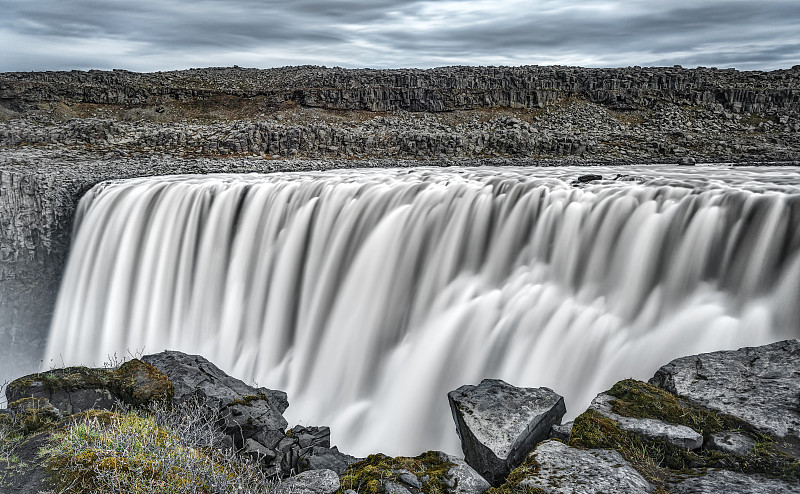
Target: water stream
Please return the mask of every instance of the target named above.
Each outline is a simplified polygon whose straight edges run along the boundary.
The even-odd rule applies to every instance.
[[[289,393],[289,423],[332,426],[332,442],[350,454],[416,454],[429,449],[460,451],[445,397],[448,390],[492,376],[519,386],[548,386],[565,396],[570,416],[580,414],[594,395],[624,377],[646,378],[670,359],[687,354],[761,344],[800,334],[800,169],[794,167],[736,168],[646,166],[582,168],[428,168],[236,175],[154,177],[98,184],[80,201],[73,243],[54,317],[45,363],[100,364],[110,355],[173,349],[202,354],[235,377]],[[571,182],[585,172],[623,178],[576,185]]]

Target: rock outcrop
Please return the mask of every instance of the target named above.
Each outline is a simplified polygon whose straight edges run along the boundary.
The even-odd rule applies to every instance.
[[[10,383],[6,389],[6,398],[12,411],[18,402],[31,399],[45,400],[65,416],[89,410],[111,410],[120,402],[133,406],[139,406],[156,401],[167,401],[173,398],[173,387],[170,381],[153,366],[136,358],[115,369],[94,369],[83,367],[56,369],[23,377]]]
[[[195,399],[218,416],[223,431],[231,437],[234,445],[264,463],[266,468],[284,476],[300,472],[300,461],[316,454],[322,455],[330,461],[334,460],[339,464],[348,462],[350,457],[330,448],[330,430],[326,427],[298,427],[295,435],[286,432],[288,424],[282,414],[289,407],[285,392],[253,387],[228,375],[202,356],[190,355],[175,351],[168,351],[157,354],[145,356],[141,358],[167,376],[173,387],[174,393],[173,401],[179,403]]]
[[[476,386],[463,386],[447,394],[450,406],[467,463],[494,485],[502,483],[509,471],[521,463],[536,444],[547,438],[553,425],[559,424],[566,411],[563,398],[548,388],[516,388],[500,380],[486,379]]]
[[[800,454],[800,340],[788,340],[760,347],[742,349],[735,351],[724,351],[679,358],[660,368],[650,382],[668,391],[693,402],[741,419],[762,432],[768,433],[795,447]]]
[[[589,409],[594,411],[615,422],[622,431],[630,432],[651,440],[662,440],[676,447],[689,450],[699,449],[703,444],[703,435],[689,427],[682,425],[671,424],[659,419],[627,417],[612,412],[616,398],[602,392],[592,402]]]
[[[424,70],[416,69],[373,70],[298,66],[263,70],[240,68],[212,68],[142,74],[120,70],[23,73],[0,73],[0,100],[14,112],[42,102],[86,103],[99,105],[118,104],[139,106],[192,101],[236,101],[228,96],[258,100],[264,106],[293,102],[298,105],[342,110],[438,112],[478,108],[542,106],[565,96],[582,95],[590,100],[621,109],[651,105],[661,101],[689,104],[718,103],[733,111],[764,111],[778,108],[799,109],[800,101],[796,83],[800,67],[769,72],[742,72],[732,69],[667,67],[598,69],[559,66],[483,67],[443,67]]]
[[[501,489],[538,488],[546,492],[599,492],[618,493],[641,492],[703,493],[732,492],[777,493],[800,492],[800,453],[797,449],[792,425],[800,409],[800,393],[796,392],[800,360],[795,357],[800,340],[790,340],[760,347],[712,353],[678,359],[661,368],[651,382],[664,388],[630,379],[619,382],[596,398],[588,410],[576,418],[564,444],[552,440],[540,443],[519,467],[512,471]]]
[[[508,450],[508,444],[531,444],[519,463],[498,486],[497,492],[610,493],[794,493],[800,491],[800,455],[794,447],[791,427],[782,428],[798,410],[798,397],[785,399],[788,377],[796,375],[800,361],[790,357],[800,341],[791,340],[755,348],[701,355],[677,360],[659,370],[653,381],[664,384],[664,376],[680,376],[683,362],[715,362],[712,373],[702,375],[725,382],[720,376],[739,375],[748,386],[740,389],[742,403],[773,403],[768,409],[775,423],[769,428],[762,414],[723,414],[717,394],[705,392],[687,397],[632,379],[620,381],[605,393],[568,428],[554,428],[563,440],[545,439],[553,428],[552,423],[531,441],[528,432],[540,429],[531,425],[530,418],[564,408],[562,400],[550,390],[515,388],[501,381],[490,380],[449,393],[459,431],[469,422],[465,417],[477,416],[470,426],[495,446],[489,430],[495,430]],[[230,434],[239,454],[259,456],[261,469],[287,475],[285,459],[309,454],[312,461],[323,450],[331,454],[328,427],[295,427],[287,432],[282,414],[287,405],[283,392],[251,387],[229,376],[202,357],[168,351],[126,363],[117,369],[62,369],[18,379],[9,388],[10,410],[0,410],[0,433],[10,429],[22,438],[13,451],[24,462],[14,466],[7,456],[0,455],[0,487],[5,492],[25,494],[46,489],[48,480],[35,461],[51,433],[64,428],[77,417],[91,418],[96,425],[120,415],[98,410],[109,406],[104,400],[65,400],[63,396],[82,396],[81,389],[134,406],[170,399],[176,404],[194,401],[215,414],[220,430]],[[282,481],[276,488],[279,493],[332,494],[336,492],[375,494],[484,494],[491,485],[463,459],[433,451],[414,457],[393,457],[377,454],[354,463],[342,454],[343,471],[317,467]],[[659,431],[672,426],[686,427],[705,440],[698,449]],[[264,445],[260,439],[279,432],[283,435],[278,445]],[[0,435],[0,446],[5,448],[8,436]],[[686,395],[695,386],[691,382],[683,388]],[[483,473],[496,482],[495,471]]]
[[[279,494],[332,494],[339,490],[340,486],[339,477],[336,473],[330,470],[323,469],[321,470],[310,470],[289,478],[277,485],[276,492]]]
[[[538,489],[550,493],[610,493],[649,494],[656,488],[651,484],[616,451],[601,449],[580,449],[571,447],[557,441],[549,440],[539,444],[526,463],[530,464],[523,479],[515,485],[519,488]]]

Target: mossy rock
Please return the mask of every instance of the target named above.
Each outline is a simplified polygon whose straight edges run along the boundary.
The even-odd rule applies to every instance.
[[[522,464],[511,471],[503,484],[498,487],[492,487],[487,494],[545,494],[544,489],[520,485],[520,483],[528,477],[531,473],[535,473],[539,471],[540,467],[533,454],[529,454],[525,461]]]
[[[168,378],[152,365],[137,359],[125,363],[114,371],[115,375],[110,382],[116,389],[112,388],[121,399],[127,403],[136,406],[140,406],[152,402],[169,402],[173,396],[173,390],[172,385]]]
[[[34,374],[18,379],[9,384],[6,393],[9,401],[14,401],[27,397],[49,398],[58,392],[69,393],[81,390],[106,390],[115,398],[134,406],[140,406],[151,402],[171,400],[173,395],[172,385],[168,378],[150,364],[134,358],[115,369],[72,367]]]
[[[50,428],[61,420],[60,412],[45,399],[28,397],[9,403],[9,409],[13,411],[14,417],[8,424],[21,433],[26,435],[31,433]]]
[[[654,418],[671,424],[687,426],[701,434],[706,435],[727,430],[752,429],[749,425],[740,420],[728,415],[691,404],[675,395],[653,385],[632,379],[626,379],[615,384],[606,394],[617,398],[612,405],[612,412],[623,416],[635,418]]]
[[[606,393],[617,398],[611,410],[618,415],[636,418],[652,418],[673,424],[686,426],[706,436],[720,431],[737,431],[748,435],[757,441],[756,447],[744,457],[707,449],[692,451],[680,448],[661,440],[645,438],[632,432],[622,430],[615,421],[594,410],[589,410],[575,419],[568,444],[573,447],[615,449],[651,482],[660,488],[664,487],[666,481],[680,473],[687,473],[691,469],[714,467],[745,473],[756,473],[792,482],[800,481],[800,460],[784,453],[775,446],[774,438],[757,432],[746,423],[736,418],[691,404],[666,391],[646,383],[629,379],[617,383]]]
[[[456,465],[443,459],[438,452],[430,451],[416,457],[391,457],[381,454],[370,455],[366,459],[351,465],[340,479],[340,493],[350,489],[362,494],[381,494],[385,491],[381,481],[389,481],[401,483],[397,470],[407,470],[417,477],[422,485],[422,492],[429,494],[445,494],[451,492],[452,481],[449,474],[450,469]]]

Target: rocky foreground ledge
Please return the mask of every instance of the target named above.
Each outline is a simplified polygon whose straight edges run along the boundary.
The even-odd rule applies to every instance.
[[[565,411],[563,399],[549,388],[517,388],[497,379],[453,390],[448,396],[465,459],[434,451],[413,458],[372,455],[365,459],[356,459],[330,446],[330,430],[325,427],[289,427],[282,415],[288,405],[285,392],[253,387],[227,375],[204,358],[171,351],[131,360],[117,367],[100,369],[82,367],[59,369],[18,378],[7,387],[8,409],[0,410],[0,490],[5,493],[71,492],[224,492],[441,494],[562,493],[800,493],[800,340],[788,340],[764,346],[679,358],[660,368],[648,383],[627,378],[596,397],[589,409],[568,424],[560,424]],[[123,433],[113,442],[92,441],[111,430]],[[163,442],[171,453],[157,456]],[[210,465],[204,472],[197,464]]]

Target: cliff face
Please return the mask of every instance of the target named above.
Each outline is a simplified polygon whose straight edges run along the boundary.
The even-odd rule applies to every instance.
[[[58,145],[129,154],[153,151],[203,156],[252,155],[275,157],[350,158],[536,157],[545,159],[572,156],[595,161],[784,161],[800,160],[800,68],[767,72],[739,72],[734,70],[665,68],[592,69],[536,66],[530,67],[448,67],[426,70],[354,70],[301,67],[264,70],[232,68],[204,69],[146,74],[117,71],[22,73],[0,73],[0,146]]]
[[[10,73],[0,75],[0,99],[19,107],[32,103],[64,101],[99,104],[149,105],[168,100],[206,100],[222,95],[234,95],[247,98],[263,95],[269,103],[292,101],[305,106],[344,110],[439,112],[466,109],[502,107],[521,108],[540,107],[569,96],[580,96],[590,101],[622,109],[647,107],[659,102],[682,104],[705,104],[718,103],[733,111],[757,112],[800,109],[800,93],[797,82],[800,77],[800,67],[770,72],[739,72],[733,69],[633,68],[609,69],[588,69],[577,67],[445,67],[426,70],[407,69],[385,70],[325,68],[304,66],[265,70],[234,68],[202,69],[146,74],[117,71]]]
[[[0,360],[3,374],[12,371],[30,371],[39,365],[61,273],[66,257],[76,196],[74,187],[57,174],[41,174],[33,170],[6,170],[0,170]]]

